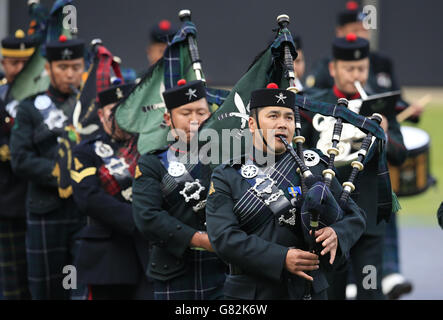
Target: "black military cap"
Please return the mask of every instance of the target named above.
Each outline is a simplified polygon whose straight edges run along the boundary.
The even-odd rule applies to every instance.
[[[335,39],[332,46],[333,48],[333,57],[338,60],[352,61],[359,60],[366,58],[369,54],[369,41],[365,39],[357,37],[355,34],[351,33],[344,37]]]
[[[131,92],[135,85],[133,84],[123,84],[119,85],[113,86],[105,90],[100,92],[98,95],[99,101],[98,108],[101,108],[109,104],[115,103],[118,102],[125,97],[129,95],[130,91]]]
[[[355,1],[348,1],[346,5],[346,9],[340,12],[337,16],[337,24],[338,26],[342,26],[346,24],[354,22],[363,21],[365,14],[360,10],[359,9],[359,4]]]
[[[79,39],[67,39],[66,35],[61,35],[57,41],[49,42],[46,46],[46,58],[48,61],[71,60],[84,57],[84,52],[85,48],[84,41]]]
[[[2,47],[1,53],[3,57],[20,58],[25,58],[29,57],[34,53],[37,42],[32,39],[32,38],[25,35],[24,31],[19,29],[15,32],[14,36],[9,36],[3,39],[1,43]]]
[[[288,107],[286,108],[294,109],[296,96],[294,92],[278,88],[278,86],[274,83],[269,83],[266,88],[256,90],[251,93],[250,110],[257,108],[273,106]]]
[[[202,98],[206,98],[206,93],[205,86],[204,82],[200,80],[192,81],[188,83],[183,78],[177,82],[177,86],[163,92],[163,96],[167,109],[170,110],[174,109],[186,104],[196,101]]]
[[[150,33],[151,42],[156,43],[167,43],[168,41],[168,36],[172,41],[172,37],[176,34],[177,30],[176,29],[172,27],[171,23],[167,20],[163,20],[153,26]]]

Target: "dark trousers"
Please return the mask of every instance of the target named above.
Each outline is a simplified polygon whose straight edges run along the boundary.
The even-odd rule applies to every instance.
[[[26,249],[25,239],[26,231],[26,219],[24,218],[11,219],[5,218],[0,218],[0,276],[2,280],[2,290],[1,294],[4,300],[26,300],[31,298],[28,287]]]
[[[89,285],[89,299],[92,300],[130,300],[134,299],[135,285],[127,285],[120,284],[116,285]]]
[[[357,300],[382,300],[386,298],[383,294],[381,285],[382,275],[384,236],[363,235],[350,250],[350,263],[353,268],[345,268],[343,271],[335,273],[330,287],[328,290],[328,298],[331,300],[342,300],[346,299],[346,286],[348,283],[348,272],[352,272],[357,286]]]
[[[88,300],[154,300],[153,289],[153,283],[147,277],[143,277],[138,283],[133,285],[127,284],[117,284],[95,285],[88,285],[89,293]]]
[[[79,216],[76,208],[71,199],[64,201],[63,207],[43,214],[28,212],[26,241],[28,265],[28,282],[33,300],[56,299],[60,300],[69,299],[86,299],[86,287],[77,284],[77,289],[65,288],[63,281],[65,277],[69,275],[69,272],[64,272],[65,267],[73,264],[74,258],[78,245],[78,241],[76,241],[76,235],[85,223],[85,218]]]
[[[154,300],[218,300],[223,298],[223,289],[225,278],[225,272],[226,266],[214,253],[206,251],[188,250],[186,259],[188,263],[188,267],[185,273],[175,278],[166,281],[162,281],[154,279]]]
[[[383,270],[383,277],[393,273],[400,273],[399,256],[399,247],[398,238],[397,221],[396,214],[394,212],[391,216],[390,220],[386,227],[386,232],[384,240]]]

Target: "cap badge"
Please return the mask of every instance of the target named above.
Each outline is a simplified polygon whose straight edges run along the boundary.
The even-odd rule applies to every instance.
[[[70,60],[71,58],[71,54],[72,56],[73,52],[67,48],[63,50],[62,53],[62,60]]]
[[[287,99],[287,96],[284,96],[282,92],[280,92],[279,95],[275,95],[275,96],[278,100],[277,99],[277,103],[285,103],[285,99]]]
[[[122,99],[124,97],[123,94],[123,93],[120,88],[117,88],[115,92],[117,97],[117,99]]]
[[[193,97],[197,98],[197,95],[195,94],[197,90],[195,89],[189,88],[187,93],[184,94],[187,95],[189,99],[190,102],[192,98]]]

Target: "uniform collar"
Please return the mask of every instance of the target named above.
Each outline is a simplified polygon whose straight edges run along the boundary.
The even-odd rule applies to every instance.
[[[345,98],[349,100],[360,99],[361,96],[360,95],[358,92],[352,95],[346,94],[339,90],[335,84],[334,83],[333,90],[334,95],[338,98]]]
[[[98,139],[99,139],[108,144],[114,149],[118,149],[119,148],[130,144],[133,137],[130,138],[126,140],[117,140],[113,138],[102,129],[101,130],[97,135]]]
[[[57,89],[51,85],[50,85],[47,91],[47,94],[52,98],[59,102],[63,102],[68,99],[71,95],[72,94],[66,94],[61,92]]]
[[[269,163],[267,163],[263,165],[259,165],[256,161],[256,152],[259,152],[263,154],[261,157],[266,157],[267,155],[267,153],[260,150],[261,151],[257,151],[257,150],[254,146],[253,149],[252,154],[249,154],[249,159],[253,161],[256,164],[261,167],[269,165]],[[287,151],[281,154],[273,156],[275,157],[275,163],[281,160],[287,153]]]
[[[186,149],[181,149],[175,148],[172,144],[170,147],[171,152],[172,150],[176,156],[180,156],[188,153],[189,151]]]

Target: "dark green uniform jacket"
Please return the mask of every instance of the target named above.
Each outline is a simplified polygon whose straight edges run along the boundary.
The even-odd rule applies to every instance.
[[[308,246],[303,237],[303,228],[299,208],[295,216],[295,225],[281,224],[280,215],[272,212],[252,189],[252,184],[240,174],[241,164],[225,164],[219,166],[214,170],[206,208],[208,233],[212,244],[216,252],[225,262],[230,264],[231,273],[226,279],[224,291],[226,296],[235,299],[301,299],[304,293],[304,279],[289,273],[285,268],[286,253],[292,247],[308,251]],[[338,236],[338,249],[334,267],[343,264],[344,257],[363,232],[365,227],[365,215],[353,201],[349,201],[342,220],[334,222],[331,226]],[[292,197],[288,192],[288,188],[300,186],[300,176],[294,173],[297,167],[295,162],[288,153],[284,153],[268,173],[274,178],[288,200]],[[314,280],[314,298],[325,298],[324,291],[328,286],[327,274],[332,268],[326,260],[322,259],[320,270],[312,273]],[[317,176],[327,167],[324,159],[309,168]],[[334,198],[338,199],[342,189],[335,179],[331,188]],[[324,259],[330,259],[328,254]]]
[[[35,98],[45,93],[40,93],[21,102],[18,107],[18,112],[12,132],[10,145],[12,158],[11,162],[14,172],[19,176],[28,179],[29,183],[27,199],[27,207],[31,212],[38,213],[45,213],[59,208],[62,204],[62,199],[59,197],[57,187],[57,180],[53,173],[57,152],[58,144],[56,131],[51,131],[45,123],[41,113],[35,104]],[[57,108],[61,108],[70,96],[64,95],[51,86],[46,94],[50,98]],[[72,105],[69,111],[72,113],[74,106]]]
[[[196,211],[192,208],[205,199],[208,190],[211,171],[208,165],[186,165],[186,170],[194,179],[198,179],[204,190],[200,192],[200,199],[187,202],[179,192],[184,188],[168,172],[160,158],[172,149],[165,148],[154,153],[142,155],[139,160],[138,166],[140,173],[133,182],[133,214],[136,225],[143,235],[153,243],[148,270],[148,275],[157,280],[167,280],[172,279],[186,272],[187,266],[187,258],[190,248],[190,242],[193,235],[198,231],[206,231],[204,212],[204,208]]]

